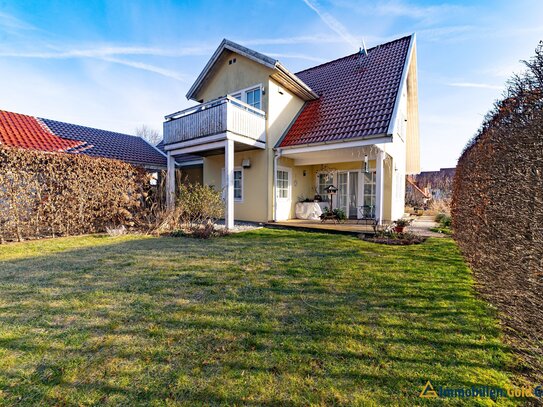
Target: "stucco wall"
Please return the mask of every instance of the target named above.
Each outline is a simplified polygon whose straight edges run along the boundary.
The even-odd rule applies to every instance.
[[[269,76],[273,71],[271,69],[240,55],[231,52],[226,54],[217,62],[213,73],[196,96],[195,99],[206,102],[235,92],[244,89],[261,84],[262,86],[267,87]],[[265,89],[265,93],[262,97],[262,110],[267,111],[268,102],[267,89]],[[232,64],[227,63],[235,57],[236,62]]]
[[[248,151],[234,153],[234,167],[241,167],[241,164],[244,159],[249,159],[251,163],[251,167],[247,169],[242,169],[243,173],[243,202],[234,202],[234,216],[236,220],[242,220],[258,222],[264,222],[268,220],[267,215],[267,189],[266,152],[263,150],[252,150]],[[204,165],[203,178],[205,184],[214,186],[218,190],[222,190],[221,181],[221,174],[224,167],[224,155],[216,155],[204,158]]]
[[[268,91],[269,108],[267,114],[267,130],[268,138],[267,146],[268,168],[268,195],[270,198],[268,208],[268,219],[273,219],[273,212],[275,196],[274,191],[274,153],[273,149],[279,140],[283,135],[304,105],[304,101],[279,85],[277,82],[270,78],[268,84],[269,93]],[[294,203],[299,195],[305,191],[298,186],[297,180],[303,177],[303,167],[294,167],[292,159],[280,158],[279,164],[287,167],[292,168],[293,184],[292,195],[292,199]],[[293,218],[294,210],[292,205],[291,214]]]

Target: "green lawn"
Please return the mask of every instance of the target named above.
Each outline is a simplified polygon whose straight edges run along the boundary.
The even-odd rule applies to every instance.
[[[195,405],[419,405],[437,401],[418,398],[424,383],[430,379],[435,386],[510,385],[511,354],[501,341],[494,313],[474,295],[472,277],[451,239],[430,239],[420,246],[398,247],[378,245],[343,236],[264,229],[207,241],[183,238],[121,237],[77,237],[0,246],[0,404],[28,404]],[[479,405],[493,405],[491,399],[470,400]],[[445,404],[466,404],[459,399],[448,399]],[[499,405],[513,402],[508,399],[499,399]]]

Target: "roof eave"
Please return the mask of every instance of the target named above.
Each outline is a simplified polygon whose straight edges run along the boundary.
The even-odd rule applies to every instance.
[[[412,57],[413,50],[416,40],[416,35],[414,32],[411,36],[406,58],[403,68],[402,74],[396,96],[394,106],[393,113],[390,120],[387,132],[388,135],[393,135],[395,131],[395,128],[399,111],[399,107],[401,100],[402,90],[407,81],[408,72]]]
[[[291,83],[295,89],[300,97],[306,101],[318,99],[320,97],[313,90],[298,77],[292,73],[285,67],[279,62],[276,62],[275,67],[282,75],[281,76],[285,78],[287,82]]]
[[[343,143],[360,141],[367,140],[381,139],[385,142],[392,142],[392,135],[385,133],[380,133],[378,134],[360,137],[346,138],[338,140],[320,142],[310,143],[297,144],[285,146],[276,145],[274,149],[278,149],[285,150],[304,147],[308,147],[326,145],[340,145]]]
[[[223,40],[199,75],[194,83],[186,94],[187,99],[196,101],[195,96],[200,89],[202,85],[212,68],[219,58],[224,50],[229,50],[237,53],[247,58],[263,65],[271,69],[274,69],[278,61],[265,55],[226,39]]]

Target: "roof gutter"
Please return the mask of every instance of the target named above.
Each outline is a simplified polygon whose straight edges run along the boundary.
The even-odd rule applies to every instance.
[[[404,85],[407,81],[407,77],[409,68],[411,61],[413,49],[414,45],[416,41],[416,35],[414,32],[411,36],[411,38],[407,53],[399,86],[396,97],[392,116],[389,125],[387,132],[388,135],[393,135],[395,128],[399,111],[399,105],[401,100],[402,92]]]
[[[315,143],[311,143],[297,144],[289,146],[284,146],[280,147],[281,149],[286,150],[304,147],[311,147],[329,145],[339,145],[345,143],[360,141],[367,140],[382,139],[386,139],[382,142],[392,142],[391,134],[384,133],[380,133],[375,135],[360,137],[337,140],[331,141],[327,141]],[[279,148],[279,146],[275,147]]]

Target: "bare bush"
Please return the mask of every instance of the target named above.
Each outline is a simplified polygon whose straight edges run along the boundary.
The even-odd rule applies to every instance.
[[[509,81],[503,100],[498,101],[487,115],[480,130],[466,148],[459,160],[454,183],[452,213],[455,236],[463,253],[476,273],[479,291],[499,309],[507,336],[514,347],[525,358],[527,376],[537,380],[543,380],[543,326],[540,319],[543,314],[543,190],[543,41],[531,60],[526,62],[527,70]]]
[[[178,195],[175,209],[171,210],[163,210],[156,217],[156,227],[150,231],[155,234],[174,233],[177,235],[188,235],[201,238],[208,238],[220,234],[215,226],[217,220],[223,216],[224,208],[224,204],[220,192],[207,185],[185,183],[178,186]]]
[[[136,227],[147,207],[146,200],[149,195],[149,175],[142,169],[120,161],[61,153],[52,153],[0,147],[0,240],[20,240],[32,238],[102,232],[112,225],[124,226],[129,228]]]

